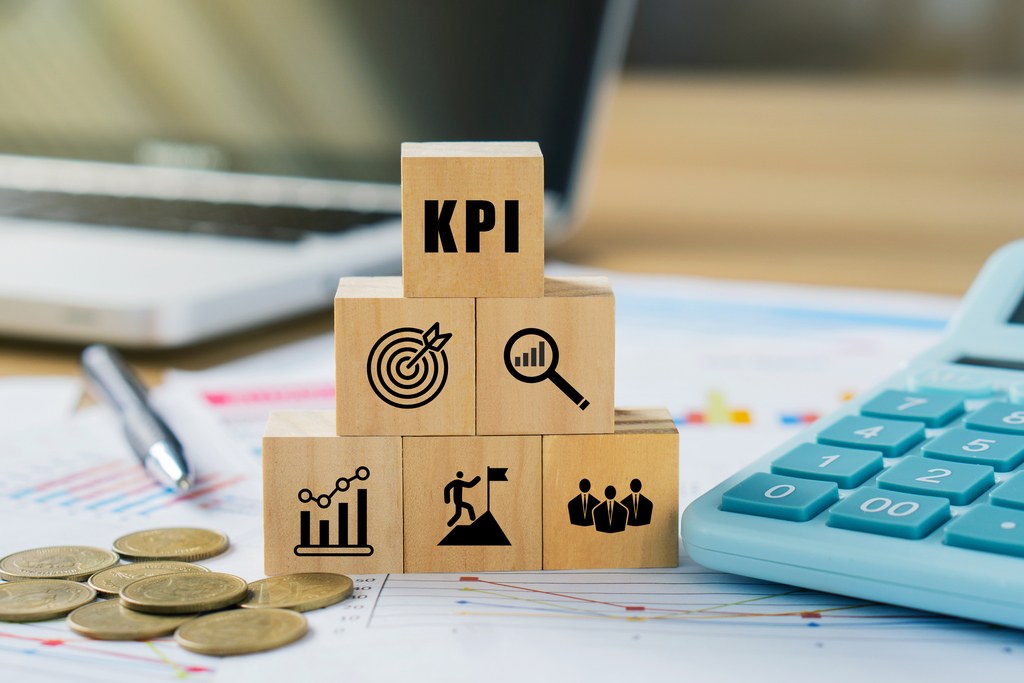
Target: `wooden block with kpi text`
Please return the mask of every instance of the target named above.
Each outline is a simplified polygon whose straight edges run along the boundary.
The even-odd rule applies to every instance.
[[[377,278],[342,278],[335,298],[335,330],[337,429],[340,435],[390,435],[473,434],[475,430],[475,301],[470,298],[434,298],[412,299],[402,297],[401,277],[381,277]]]
[[[540,569],[542,544],[541,499],[541,438],[537,436],[474,436],[470,437],[409,437],[404,439],[404,462],[405,564],[407,572],[490,571],[516,571]]]
[[[614,297],[607,278],[599,277],[545,278],[545,295],[541,298],[500,298],[477,299],[477,434],[536,434],[607,433],[613,430],[614,402]]]
[[[402,439],[398,437],[340,437],[335,434],[333,411],[274,412],[268,420],[263,441],[264,527],[265,571],[268,575],[301,572],[330,572],[350,574],[402,572],[403,567],[402,498]]]
[[[555,435],[543,437],[543,471],[544,569],[675,567],[678,561],[678,432],[666,409],[621,409],[616,411],[615,433],[598,435]]]
[[[543,291],[544,241],[543,205],[544,197],[543,159],[537,142],[447,142],[443,143],[403,143],[402,148],[402,202],[404,295],[411,297],[540,297]]]

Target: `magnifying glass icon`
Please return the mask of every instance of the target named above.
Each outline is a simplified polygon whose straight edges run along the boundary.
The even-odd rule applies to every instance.
[[[553,337],[544,330],[537,328],[524,328],[513,334],[505,345],[504,360],[508,372],[517,380],[526,383],[538,383],[548,379],[576,405],[583,411],[591,404],[572,385],[556,371],[559,358],[559,350]],[[529,337],[533,337],[536,341],[531,345],[528,338],[526,344],[516,344]]]

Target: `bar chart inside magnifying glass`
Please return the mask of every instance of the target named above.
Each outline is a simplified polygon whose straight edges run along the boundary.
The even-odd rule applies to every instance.
[[[539,328],[524,328],[513,334],[506,343],[504,351],[504,360],[507,371],[517,380],[526,383],[537,383],[549,380],[581,410],[585,410],[590,404],[575,387],[557,372],[557,366],[559,359],[559,350],[557,344],[551,334]]]

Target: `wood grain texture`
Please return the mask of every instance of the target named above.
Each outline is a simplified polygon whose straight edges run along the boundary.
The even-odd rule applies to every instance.
[[[678,561],[678,513],[679,435],[667,410],[660,408],[616,410],[616,433],[597,435],[555,435],[543,437],[543,469],[544,569],[664,567],[675,567]],[[634,479],[640,483],[635,493],[630,487]]]
[[[477,436],[473,437],[409,437],[404,439],[405,561],[407,572],[477,571],[519,571],[540,569],[542,544],[541,499],[541,438],[534,436],[511,437]],[[495,540],[484,514],[488,511],[488,468],[507,468],[507,481],[493,481],[490,485],[490,513],[510,545],[438,545],[456,528],[469,539],[487,538]],[[464,510],[450,528],[447,524],[455,515],[454,496],[449,494],[449,503],[445,504],[445,490],[449,483],[460,479],[468,484],[480,478],[474,486],[461,489],[464,502],[472,506],[478,525],[470,529],[468,510]]]
[[[403,143],[402,150],[403,273],[405,278],[405,295],[411,297],[486,297],[505,296],[540,297],[543,293],[544,238],[543,158],[536,142],[487,142],[483,143]],[[456,200],[450,223],[457,253],[446,253],[440,245],[436,253],[427,253],[424,231],[427,210],[425,201]],[[480,234],[478,253],[467,253],[467,200],[483,200],[494,205],[494,227]],[[518,200],[518,252],[507,253],[505,247],[505,204],[507,200]]]
[[[376,573],[402,572],[403,568],[402,441],[400,437],[343,437],[335,435],[334,414],[330,411],[274,412],[269,418],[263,440],[264,548],[265,572],[269,575],[297,572]],[[349,544],[359,543],[360,488],[365,489],[365,540],[373,549],[372,554],[347,556],[319,554],[297,555],[295,547],[303,543],[303,528],[307,528],[309,544],[321,544],[321,524],[326,521],[330,542],[338,544],[341,532],[340,516],[347,513],[349,523],[345,526]],[[367,468],[369,476],[361,481],[352,481],[347,489],[334,493],[326,506],[300,500],[300,491],[307,488],[314,497],[331,495],[340,477],[353,477],[361,467]],[[308,520],[304,519],[303,512],[308,512]]]
[[[404,298],[400,277],[379,278],[342,278],[335,301],[335,342],[337,390],[337,426],[339,435],[389,435],[473,434],[475,430],[475,301],[470,298]],[[387,374],[387,360],[412,359],[412,354],[398,349],[416,350],[416,342],[436,322],[441,333],[451,335],[438,354],[429,353],[417,367],[435,379],[420,380],[420,375],[410,372],[411,379],[403,380],[411,388],[401,389],[381,379],[381,373]],[[401,405],[413,405],[431,395],[435,397],[418,407],[400,407],[386,402],[385,398]],[[391,342],[399,339],[406,340],[386,351]],[[406,399],[423,390],[429,390],[422,397]],[[392,334],[401,329],[422,331]],[[442,377],[443,387],[433,394]],[[375,344],[386,337],[385,341],[374,351]]]
[[[614,430],[614,298],[608,278],[600,277],[546,278],[544,298],[477,299],[477,434],[533,434],[606,433]],[[506,367],[505,350],[507,342],[519,331],[526,328],[538,328],[548,332],[557,344],[559,355],[556,371],[590,403],[583,411],[550,380],[528,383],[516,379]],[[509,350],[513,359],[540,346],[541,339],[536,335],[526,335]],[[552,362],[550,344],[545,343],[545,361]],[[542,369],[531,367],[522,374],[536,376]]]

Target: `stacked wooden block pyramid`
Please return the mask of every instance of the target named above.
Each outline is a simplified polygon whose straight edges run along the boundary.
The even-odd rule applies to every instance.
[[[337,412],[279,413],[270,416],[264,439],[265,570],[268,575],[306,571],[362,573],[676,566],[677,559],[678,435],[666,409],[614,409],[614,295],[605,277],[544,278],[543,160],[537,143],[407,143],[402,146],[403,277],[342,278],[335,299]]]

